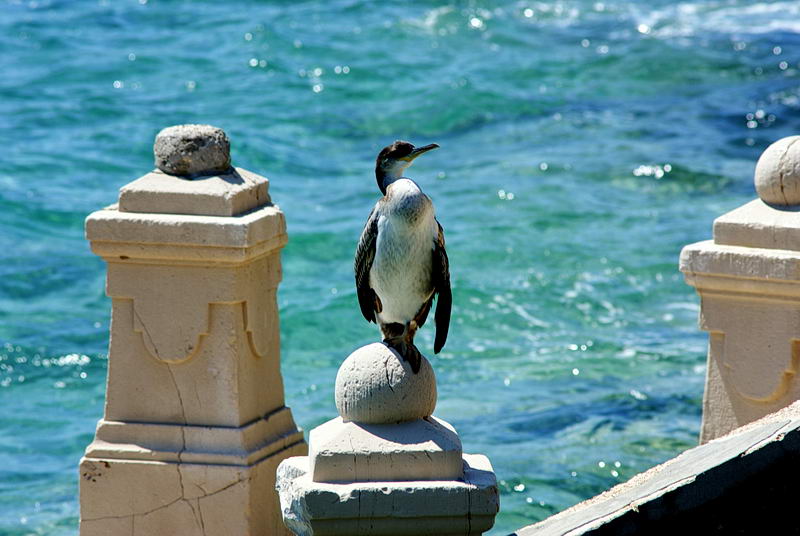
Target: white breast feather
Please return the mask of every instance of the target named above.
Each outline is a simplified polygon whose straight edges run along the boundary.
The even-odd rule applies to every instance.
[[[375,257],[370,274],[370,284],[382,302],[383,310],[377,316],[381,323],[397,322],[405,324],[410,321],[433,292],[431,277],[432,251],[438,231],[432,204],[412,180],[401,179],[391,184],[389,194],[379,208],[378,233]],[[406,215],[409,206],[415,207],[416,221],[410,222]]]

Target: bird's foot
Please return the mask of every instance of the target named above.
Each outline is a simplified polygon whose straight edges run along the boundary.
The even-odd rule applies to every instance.
[[[413,343],[408,341],[406,337],[404,336],[400,337],[385,338],[383,342],[393,349],[406,361],[410,364],[414,375],[420,371],[422,355]]]

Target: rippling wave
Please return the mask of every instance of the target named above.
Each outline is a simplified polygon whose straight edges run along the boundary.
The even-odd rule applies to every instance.
[[[327,2],[213,2],[13,0],[0,3],[0,318],[0,533],[7,535],[77,533],[77,462],[102,413],[109,304],[103,293],[104,265],[89,252],[82,230],[85,214],[115,201],[118,188],[152,168],[152,136],[165,125],[189,122],[215,123],[230,133],[234,163],[270,177],[271,195],[286,213],[290,237],[279,298],[287,402],[306,431],[334,416],[332,386],[338,365],[351,350],[379,336],[359,315],[352,279],[352,256],[360,229],[377,196],[372,171],[376,151],[398,137],[443,146],[408,171],[433,198],[447,235],[454,291],[453,325],[446,348],[433,361],[441,388],[437,414],[457,427],[466,450],[488,454],[500,479],[502,509],[492,534],[502,535],[563,509],[695,445],[700,419],[706,336],[696,328],[697,300],[676,269],[681,246],[710,236],[712,218],[753,198],[752,171],[759,153],[773,140],[800,131],[800,4],[787,1],[562,1],[362,3],[346,0]],[[419,335],[420,348],[430,355],[433,335],[427,326]]]

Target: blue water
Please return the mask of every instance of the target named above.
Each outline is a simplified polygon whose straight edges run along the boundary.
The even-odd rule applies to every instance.
[[[0,2],[0,452],[0,535],[75,535],[78,527],[77,462],[102,414],[109,308],[103,289],[104,265],[88,251],[82,228],[87,213],[115,201],[118,188],[152,168],[152,137],[164,126],[191,121],[223,126],[232,140],[234,163],[270,177],[272,197],[286,213],[290,237],[279,295],[286,397],[299,424],[307,430],[334,416],[332,388],[338,364],[351,350],[378,337],[358,312],[351,272],[352,255],[363,221],[378,195],[371,170],[378,149],[397,138],[442,145],[408,171],[432,197],[447,235],[454,294],[453,324],[445,351],[433,357],[431,327],[419,333],[420,348],[431,357],[441,386],[437,414],[457,427],[466,450],[488,454],[500,479],[502,508],[492,534],[502,535],[564,509],[695,445],[700,421],[706,336],[695,327],[699,303],[676,269],[681,246],[709,237],[712,219],[754,197],[751,174],[759,153],[772,141],[800,131],[800,4],[794,1],[750,2],[733,0],[498,2],[244,2],[129,0]]]

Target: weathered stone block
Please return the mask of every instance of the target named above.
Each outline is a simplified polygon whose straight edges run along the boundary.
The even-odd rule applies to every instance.
[[[149,173],[121,188],[119,199],[119,210],[125,212],[204,215],[209,216],[235,216],[270,202],[267,179],[241,168],[231,168],[229,173],[190,179],[169,175],[157,170]]]
[[[314,482],[350,482],[432,480],[448,480],[461,478],[463,474],[462,449],[461,441],[451,425],[434,417],[395,424],[359,424],[351,422],[344,422],[338,417],[312,430],[309,437],[310,449],[310,471]]]
[[[295,457],[282,462],[278,470],[278,482],[282,509],[287,526],[298,536],[410,535],[463,536],[479,535],[492,528],[499,505],[497,484],[491,465],[485,456],[463,454],[464,472],[462,480],[361,482],[353,483],[318,483],[311,479],[307,457]]]
[[[279,508],[278,499],[273,490],[277,465],[288,456],[303,454],[306,446],[300,441],[249,466],[199,464],[83,457],[80,467],[81,536],[103,535],[150,536],[158,535],[207,536],[218,534],[268,536],[287,533],[280,516],[273,515]]]

